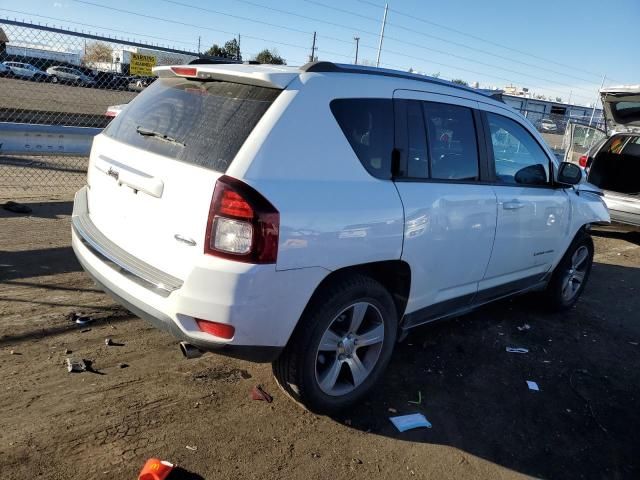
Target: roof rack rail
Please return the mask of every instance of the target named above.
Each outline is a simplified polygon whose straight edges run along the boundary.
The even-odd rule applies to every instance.
[[[342,64],[325,61],[310,62],[300,67],[300,71],[310,73],[343,73],[358,74],[375,75],[400,78],[419,81],[451,87],[466,91],[475,93],[479,95],[493,97],[485,92],[462,85],[457,84],[449,81],[423,75],[383,68],[348,64]]]

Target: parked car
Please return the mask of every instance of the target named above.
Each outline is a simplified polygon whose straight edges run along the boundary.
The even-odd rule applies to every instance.
[[[10,69],[14,76],[37,81],[51,81],[55,83],[58,80],[54,77],[30,64],[21,62],[5,61],[4,65]]]
[[[91,77],[74,68],[63,66],[52,66],[45,71],[59,82],[74,84],[80,86],[92,86],[95,84],[95,80]]]
[[[592,147],[579,161],[580,166],[585,167],[588,175],[588,181],[604,190],[604,197],[613,221],[634,226],[640,227],[640,85],[634,86],[612,87],[601,90],[601,96],[606,127],[606,136]]]
[[[557,133],[558,131],[558,125],[554,121],[550,119],[545,118],[537,122],[537,126],[538,130],[544,133]]]
[[[98,71],[93,75],[95,82],[95,87],[99,88],[117,90],[128,90],[130,81],[129,77],[123,76],[112,72],[108,72]]]
[[[523,292],[541,291],[549,308],[568,309],[576,303],[589,277],[594,252],[589,226],[610,221],[598,188],[585,184],[578,165],[558,162],[535,128],[515,110],[474,90],[442,80],[391,70],[315,61],[300,68],[262,65],[194,65],[155,68],[159,78],[141,93],[94,140],[88,168],[89,185],[76,194],[72,219],[73,248],[82,266],[103,289],[136,314],[176,336],[188,358],[207,350],[255,361],[271,361],[277,382],[294,398],[316,412],[331,413],[354,404],[370,391],[387,366],[396,342],[411,328],[439,319],[460,315],[488,302]]]
[[[9,77],[13,76],[13,72],[12,71],[8,66],[4,65],[4,63],[0,63],[0,77]]]

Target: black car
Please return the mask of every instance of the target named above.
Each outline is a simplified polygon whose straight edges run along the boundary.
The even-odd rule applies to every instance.
[[[93,75],[96,83],[95,86],[97,88],[109,89],[114,90],[127,90],[129,87],[130,78],[111,72],[105,72],[99,71]]]

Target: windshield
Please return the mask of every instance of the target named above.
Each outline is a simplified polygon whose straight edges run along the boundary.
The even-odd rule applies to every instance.
[[[117,116],[103,133],[107,136],[127,144],[184,162],[190,163],[221,172],[225,172],[238,151],[257,123],[278,95],[280,90],[220,81],[206,82],[191,81],[180,78],[157,79],[134,100],[121,115]]]

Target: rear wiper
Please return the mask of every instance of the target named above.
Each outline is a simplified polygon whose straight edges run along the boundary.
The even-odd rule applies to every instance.
[[[174,138],[160,132],[159,132],[140,126],[136,128],[137,133],[143,136],[148,136],[158,138],[165,141],[179,145],[185,147],[186,145],[185,143],[181,142]]]

